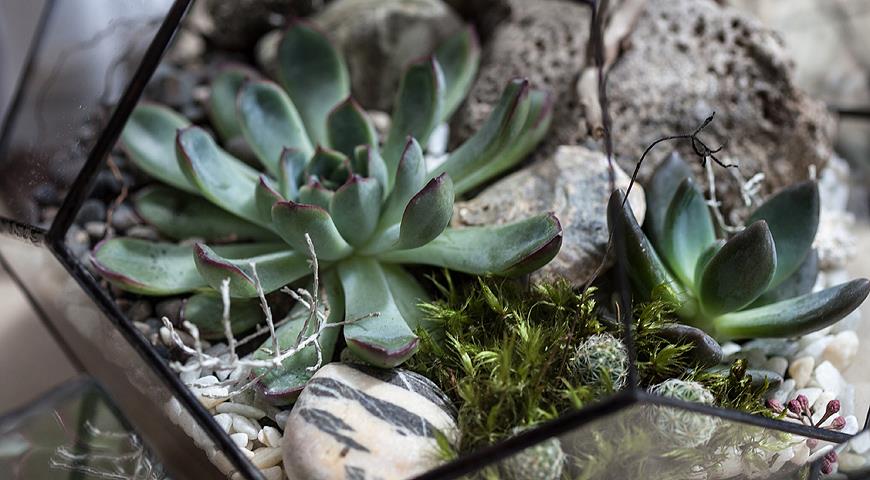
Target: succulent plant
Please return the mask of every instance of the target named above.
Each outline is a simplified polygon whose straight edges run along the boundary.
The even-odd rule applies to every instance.
[[[510,456],[500,463],[500,469],[504,477],[509,480],[556,480],[562,478],[566,457],[559,438],[553,437],[536,444]],[[524,428],[517,428],[514,433],[520,433]]]
[[[653,405],[648,407],[647,416],[649,420],[656,428],[659,434],[669,443],[682,448],[692,448],[704,444],[711,438],[717,427],[717,418],[709,415],[668,406]],[[650,392],[657,395],[684,401],[711,405],[715,402],[711,392],[698,382],[675,379],[670,379],[651,387]]]
[[[93,264],[109,282],[132,293],[159,296],[193,293],[184,310],[185,320],[214,326],[221,304],[215,290],[229,277],[234,331],[249,328],[257,315],[253,262],[265,293],[309,277],[307,233],[317,253],[333,322],[380,313],[343,326],[344,339],[355,356],[377,366],[397,366],[416,351],[422,316],[415,305],[428,295],[401,264],[426,264],[479,275],[522,275],[547,263],[560,250],[562,227],[552,214],[544,214],[510,224],[468,228],[449,228],[454,199],[516,164],[541,140],[551,121],[551,101],[546,93],[531,89],[527,80],[511,80],[483,127],[438,165],[427,165],[423,147],[434,128],[445,121],[461,102],[474,79],[480,50],[471,29],[451,38],[432,55],[407,67],[398,90],[390,128],[382,145],[366,112],[349,97],[348,73],[344,60],[321,33],[297,21],[283,34],[272,71],[276,72],[280,85],[245,67],[228,67],[213,79],[209,104],[211,124],[227,149],[245,145],[266,172],[261,172],[227,152],[204,127],[190,125],[186,119],[162,105],[139,105],[122,133],[122,144],[135,164],[162,183],[139,192],[134,201],[139,214],[164,235],[175,240],[198,239],[195,243],[154,242],[117,237],[95,247]],[[308,377],[313,354],[291,358],[283,366],[287,374],[266,389],[276,397],[293,396]],[[282,342],[293,342],[305,322],[301,313],[278,332]],[[325,358],[331,357],[338,334],[322,343]],[[220,326],[208,330],[220,337]]]
[[[647,213],[643,231],[626,204],[624,193],[617,191],[612,194],[609,205],[608,218],[611,230],[620,232],[624,240],[628,272],[637,293],[642,297],[662,299],[679,306],[677,313],[684,323],[704,330],[718,340],[764,337],[785,337],[802,335],[835,323],[858,307],[870,292],[868,279],[858,279],[812,293],[818,269],[816,252],[812,248],[819,220],[819,194],[816,182],[808,181],[785,188],[773,195],[750,215],[747,227],[726,240],[717,238],[715,225],[705,200],[693,180],[690,168],[678,155],[672,155],[657,168],[647,186]]]
[[[591,335],[579,345],[569,364],[569,368],[573,379],[583,385],[588,385],[600,389],[614,391],[622,389],[625,385],[628,374],[628,356],[625,348],[621,341],[608,333]]]

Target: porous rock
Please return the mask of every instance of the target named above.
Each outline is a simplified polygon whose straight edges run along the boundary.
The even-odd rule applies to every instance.
[[[291,479],[380,478],[412,478],[440,464],[436,436],[439,431],[454,445],[458,442],[454,413],[448,399],[431,381],[417,374],[399,369],[384,370],[350,364],[332,363],[321,368],[311,379],[301,394],[288,417],[282,442],[284,467]]]
[[[579,146],[562,146],[549,158],[517,172],[490,186],[470,201],[456,203],[454,219],[457,224],[467,226],[505,223],[520,220],[540,213],[553,211],[563,227],[563,240],[560,252],[550,263],[533,274],[534,280],[562,277],[579,286],[587,282],[604,259],[609,235],[606,212],[611,189],[607,159],[604,154]],[[643,189],[636,183],[628,197],[637,221],[643,223],[646,207]],[[617,188],[626,189],[630,178],[614,163]]]
[[[350,73],[354,98],[367,108],[389,111],[394,99],[402,72],[409,63],[432,53],[439,44],[462,28],[462,21],[442,0],[338,0],[314,17],[314,21],[336,44],[345,57]]]

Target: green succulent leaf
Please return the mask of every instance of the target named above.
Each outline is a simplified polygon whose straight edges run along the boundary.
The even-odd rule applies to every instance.
[[[312,344],[284,360],[279,368],[271,369],[255,369],[253,373],[257,375],[265,374],[258,382],[256,388],[265,399],[275,405],[288,405],[294,401],[314,373],[313,368],[317,363],[317,352]],[[276,330],[279,346],[284,351],[296,347],[300,332],[305,328],[305,337],[316,332],[317,322],[309,319],[311,312],[298,302],[288,314],[289,320]],[[328,306],[327,324],[334,324],[344,320],[344,301],[340,283],[332,270],[323,273],[323,284],[320,301]],[[327,328],[321,332],[318,341],[322,350],[321,354],[324,362],[328,362],[333,357],[340,330],[340,328]],[[268,338],[252,356],[260,360],[271,358],[272,340]],[[309,320],[306,328],[306,320]]]
[[[404,263],[434,265],[476,275],[487,275],[516,276],[531,272],[547,263],[558,253],[562,239],[562,230],[558,220],[551,214],[543,214],[516,222],[502,225],[446,229],[438,238],[419,248],[386,252],[377,256],[383,261],[393,263]]]
[[[282,152],[279,167],[278,183],[281,195],[290,200],[297,200],[299,193],[299,183],[309,158],[304,153],[298,150],[290,148],[285,148]]]
[[[391,183],[408,137],[413,137],[424,145],[432,131],[438,124],[443,107],[444,85],[443,73],[435,58],[430,58],[412,65],[406,71],[401,81],[392,117],[392,123],[385,142],[383,153]]]
[[[198,238],[210,241],[246,240],[255,240],[276,242],[281,240],[274,232],[244,220],[221,209],[199,196],[189,194],[161,184],[141,189],[132,200],[138,214],[144,221],[155,227],[166,237],[178,240],[190,238]]]
[[[793,337],[807,334],[825,327],[838,321],[860,306],[870,291],[870,282],[866,279],[857,279],[818,292],[806,294],[802,296],[761,307],[723,315],[715,320],[716,335],[723,339],[757,338],[762,337]]]
[[[381,228],[392,225],[400,221],[408,201],[426,184],[426,166],[421,145],[412,137],[408,137],[396,169],[394,187],[385,203],[380,224]]]
[[[200,243],[195,245],[193,250],[196,269],[209,285],[215,289],[220,289],[224,279],[230,278],[229,290],[232,297],[252,298],[258,295],[251,265],[254,262],[263,290],[267,293],[278,289],[310,273],[307,255],[289,250],[284,245],[283,249],[249,257],[232,259],[223,257],[210,247]]]
[[[400,266],[391,264],[382,264],[381,266],[395,304],[410,329],[415,332],[424,329],[432,335],[436,336],[436,341],[440,330],[436,322],[427,319],[427,317],[417,305],[430,300],[430,296],[410,273]]]
[[[329,213],[319,206],[301,204],[288,201],[275,203],[272,212],[273,220],[276,230],[281,237],[296,250],[300,252],[308,252],[308,246],[304,235],[308,233],[315,248],[318,258],[328,261],[342,258],[350,254],[352,249],[339,233]]]
[[[550,94],[540,90],[531,90],[523,102],[528,103],[528,107],[520,106],[519,109],[528,109],[525,120],[520,132],[515,138],[511,138],[506,145],[485,163],[482,163],[457,182],[457,194],[462,194],[467,192],[513,167],[527,156],[538,144],[543,138],[549,128],[552,121],[553,109],[553,102]]]
[[[330,206],[330,210],[334,223],[342,237],[351,245],[358,246],[364,244],[371,236],[377,226],[380,213],[382,194],[382,189],[378,181],[372,178],[366,178],[353,174],[349,181],[337,190],[333,195]]]
[[[798,269],[781,283],[775,287],[769,289],[749,307],[753,308],[797,297],[811,292],[816,283],[819,270],[819,261],[818,252],[813,248],[806,257],[804,261]]]
[[[478,68],[480,60],[480,45],[476,33],[472,27],[468,27],[460,33],[453,36],[436,49],[435,58],[442,68],[445,82],[444,104],[441,117],[442,122],[447,120],[452,115],[462,102],[470,89]]]
[[[345,155],[340,152],[322,147],[318,147],[309,163],[305,172],[306,177],[315,177],[327,188],[334,189],[343,184],[348,180],[351,172],[349,159]]]
[[[261,175],[256,185],[255,192],[255,204],[257,208],[259,217],[262,222],[271,223],[272,220],[271,216],[272,206],[277,202],[287,200],[278,192],[277,188],[267,176]]]
[[[529,92],[529,82],[524,79],[515,79],[510,82],[503,92],[499,102],[481,128],[461,146],[451,153],[446,161],[430,173],[431,179],[442,173],[447,173],[458,181],[467,177],[488,165],[498,153],[517,138],[525,125],[531,104],[528,100]]]
[[[336,106],[329,114],[327,118],[327,128],[328,144],[333,148],[343,153],[349,157],[353,157],[355,146],[364,145],[377,146],[377,134],[367,114],[352,98],[348,98]]]
[[[728,240],[725,244],[708,262],[698,286],[698,293],[703,311],[709,318],[738,310],[748,305],[758,298],[768,287],[776,269],[776,248],[770,231],[765,221],[761,220],[752,224]]]
[[[407,249],[421,247],[438,237],[448,226],[452,217],[454,200],[453,183],[448,174],[442,174],[429,182],[415,195],[409,201],[402,217],[397,248]]]
[[[820,203],[818,187],[815,181],[807,181],[786,188],[771,197],[750,216],[749,221],[766,220],[776,245],[777,267],[771,286],[775,286],[781,283],[798,269],[811,249],[818,228]]]
[[[310,179],[308,183],[300,188],[298,203],[317,206],[328,211],[330,207],[331,202],[334,192],[326,188],[316,179]]]
[[[629,276],[639,291],[647,295],[653,295],[664,301],[674,304],[682,304],[683,290],[664,265],[638,224],[623,192],[617,189],[611,195],[608,205],[608,223],[611,235],[616,235],[618,231],[624,235],[626,262]]]
[[[173,243],[155,242],[131,238],[115,238],[99,243],[91,254],[92,264],[103,277],[120,288],[134,293],[155,296],[163,296],[184,293],[208,287],[206,282],[197,271],[191,245],[178,245]],[[287,246],[280,244],[251,244],[215,247],[215,251],[224,256],[236,258],[265,254]]]
[[[246,83],[239,92],[237,104],[239,121],[243,135],[259,160],[270,174],[278,177],[280,161],[284,148],[291,148],[299,151],[303,156],[308,157],[313,153],[313,148],[301,119],[293,103],[284,91],[276,84],[266,81]]]
[[[188,127],[190,123],[186,118],[166,107],[154,104],[140,104],[134,109],[121,134],[121,142],[130,159],[140,168],[152,177],[181,190],[193,193],[200,193],[195,185],[191,183],[179,167],[176,155],[175,141],[178,130]]]
[[[703,274],[709,261],[719,252],[726,242],[722,239],[718,239],[710,245],[702,252],[698,258],[695,268],[692,285],[696,287],[700,284],[701,277]]]
[[[686,285],[692,285],[694,278],[695,269],[699,258],[706,248],[716,240],[712,219],[708,211],[705,199],[690,177],[682,181],[674,195],[666,214],[663,235],[659,244],[660,250],[668,264],[679,279]]]
[[[665,226],[665,221],[668,209],[679,186],[685,179],[693,177],[691,169],[677,152],[673,152],[657,166],[645,187],[647,208],[645,216],[644,229],[649,239],[657,246],[662,239]]]
[[[338,103],[349,96],[350,88],[348,72],[344,60],[326,37],[309,25],[296,21],[288,29],[279,43],[277,54],[277,67],[278,77],[298,110],[311,140],[315,144],[326,145],[328,140],[326,119],[329,113]]]
[[[224,143],[228,142],[242,134],[237,113],[237,97],[244,83],[259,78],[259,74],[255,71],[242,65],[232,65],[221,70],[211,82],[211,91],[208,102],[209,119]]]
[[[176,140],[177,150],[180,166],[191,182],[198,187],[203,196],[216,205],[235,215],[257,224],[268,226],[268,222],[263,222],[256,207],[255,192],[259,174],[255,171],[219,148],[212,137],[202,128],[193,126],[179,131]]]
[[[344,327],[344,335],[349,349],[358,357],[374,365],[387,368],[401,364],[417,350],[419,339],[410,328],[403,317],[397,305],[383,270],[376,260],[370,257],[354,257],[346,260],[338,264],[338,271],[345,297],[346,319],[353,322]],[[378,316],[367,316],[377,312]]]
[[[380,184],[382,192],[382,200],[385,199],[388,193],[388,173],[386,169],[386,165],[376,146],[366,145],[360,145],[355,148],[351,170],[361,176],[375,179]]]
[[[208,340],[220,340],[225,339],[225,332],[223,322],[223,303],[219,295],[214,292],[195,294],[185,301],[182,310],[182,319],[190,322],[198,327],[201,337]],[[258,301],[246,299],[232,299],[230,303],[230,322],[232,334],[237,335],[251,329],[264,319],[263,313]]]

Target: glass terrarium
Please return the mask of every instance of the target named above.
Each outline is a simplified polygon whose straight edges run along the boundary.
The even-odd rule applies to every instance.
[[[86,434],[136,430],[135,452],[97,444],[100,456],[64,449],[68,461],[127,461],[148,450],[148,472],[179,478],[509,478],[858,478],[866,467],[867,377],[860,372],[865,324],[857,311],[869,288],[854,248],[864,242],[866,199],[855,181],[864,167],[836,156],[835,129],[832,114],[801,90],[778,37],[751,16],[765,13],[754,3],[695,0],[637,2],[374,0],[133,1],[49,2],[40,5],[12,0],[1,3],[0,38],[0,60],[19,76],[0,84],[0,262],[28,296],[41,318],[76,362],[99,383],[58,391],[53,399],[107,409],[114,426],[77,421]],[[839,104],[849,118],[865,119],[860,106]],[[24,448],[4,440],[2,461]],[[25,421],[2,433],[10,439],[29,426]]]

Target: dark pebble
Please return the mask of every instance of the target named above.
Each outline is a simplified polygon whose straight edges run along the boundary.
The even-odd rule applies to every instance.
[[[783,381],[783,377],[777,373],[768,370],[758,369],[749,369],[746,373],[751,376],[752,382],[751,382],[754,387],[759,387],[763,385],[766,379],[770,388],[777,388]]]
[[[714,366],[723,361],[724,353],[718,342],[700,329],[682,324],[671,324],[663,327],[658,335],[674,343],[686,343],[690,344],[694,347],[690,353],[692,359],[701,364],[707,366]]]
[[[94,182],[94,185],[91,193],[93,197],[107,200],[111,200],[121,193],[122,185],[122,180],[117,179],[111,171],[105,170],[99,172]]]
[[[32,191],[33,199],[39,204],[43,206],[49,206],[47,205],[55,206],[60,204],[60,198],[57,190],[52,184],[40,184]]]
[[[126,236],[147,240],[151,240],[154,241],[159,239],[159,235],[157,234],[156,230],[149,226],[141,225],[136,225],[126,230]]]
[[[94,199],[87,199],[82,205],[76,217],[76,223],[83,225],[89,222],[100,221],[104,221],[106,217],[106,207],[100,200]]]
[[[127,204],[120,204],[113,212],[111,223],[114,228],[120,231],[125,231],[141,223],[141,220],[135,212],[134,209]]]
[[[152,306],[150,302],[145,300],[140,300],[135,302],[125,311],[125,315],[131,320],[135,322],[143,322],[152,315]]]
[[[101,221],[93,221],[87,222],[84,226],[85,230],[91,239],[92,241],[96,242],[100,240],[105,236],[106,230],[106,224]]]
[[[155,309],[156,316],[159,318],[166,317],[174,321],[178,319],[183,302],[183,299],[172,299],[162,301],[156,304]]]

